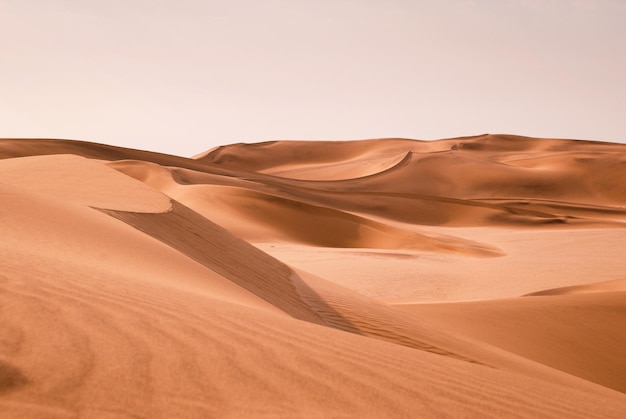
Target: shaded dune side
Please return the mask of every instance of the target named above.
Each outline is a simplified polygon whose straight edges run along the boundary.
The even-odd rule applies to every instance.
[[[302,300],[291,282],[292,271],[285,265],[252,246],[236,238],[222,228],[177,202],[172,201],[172,211],[162,214],[145,214],[119,211],[101,210],[104,212],[128,224],[161,241],[200,263],[281,309],[295,318],[318,324],[324,324],[323,320]]]
[[[115,219],[94,209],[75,203],[65,195],[49,196],[0,183],[0,233],[0,251],[4,251],[0,258],[3,262],[0,277],[13,262],[24,266],[20,271],[27,272],[40,266],[43,271],[58,266],[66,273],[79,272],[84,280],[122,276],[132,277],[134,283],[146,288],[167,289],[171,292],[185,292],[200,296],[206,296],[286,315],[279,309],[170,247]],[[118,203],[112,208],[132,208],[132,204],[123,206]],[[103,279],[97,286],[112,286]],[[126,186],[133,188],[131,178]],[[143,199],[147,198],[139,193],[138,198]],[[126,191],[119,196],[127,196]],[[108,204],[116,204],[109,199]]]
[[[592,382],[626,393],[626,377],[623,373],[626,369],[626,291],[601,292],[557,295],[462,303],[398,305],[394,306],[418,318],[427,318],[429,322],[443,329],[476,339]]]

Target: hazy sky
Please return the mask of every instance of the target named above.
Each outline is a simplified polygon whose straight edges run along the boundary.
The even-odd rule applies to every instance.
[[[394,136],[427,139],[487,133],[504,133],[626,142],[626,0],[227,0],[0,0],[0,137],[39,137],[80,139],[189,156],[221,144],[282,139],[356,139]]]

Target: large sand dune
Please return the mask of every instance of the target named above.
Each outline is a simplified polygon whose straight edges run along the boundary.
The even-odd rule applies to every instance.
[[[626,146],[620,144],[498,135],[487,135],[425,142],[405,139],[323,142],[285,141],[224,146],[187,158],[78,141],[39,139],[0,139],[0,418],[62,418],[409,417],[512,417],[623,418],[626,411],[626,193]]]

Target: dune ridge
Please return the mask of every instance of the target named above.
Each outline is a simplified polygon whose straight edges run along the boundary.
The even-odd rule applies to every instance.
[[[626,278],[612,280],[592,283],[587,284],[570,286],[538,291],[531,293],[525,295],[527,296],[537,296],[560,295],[591,293],[617,291],[626,291]]]
[[[386,139],[351,141],[282,141],[224,146],[187,158],[80,141],[41,139],[0,139],[0,417],[151,417],[486,417],[621,418],[626,407],[624,335],[626,254],[625,145],[607,143],[485,134],[478,136],[429,141]]]

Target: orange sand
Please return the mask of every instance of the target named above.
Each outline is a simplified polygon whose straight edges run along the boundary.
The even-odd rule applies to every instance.
[[[167,418],[312,417],[389,418],[488,417],[623,418],[626,405],[626,145],[595,142],[493,135],[430,141],[387,139],[347,142],[274,142],[223,146],[190,158],[66,140],[0,140],[0,418]]]

